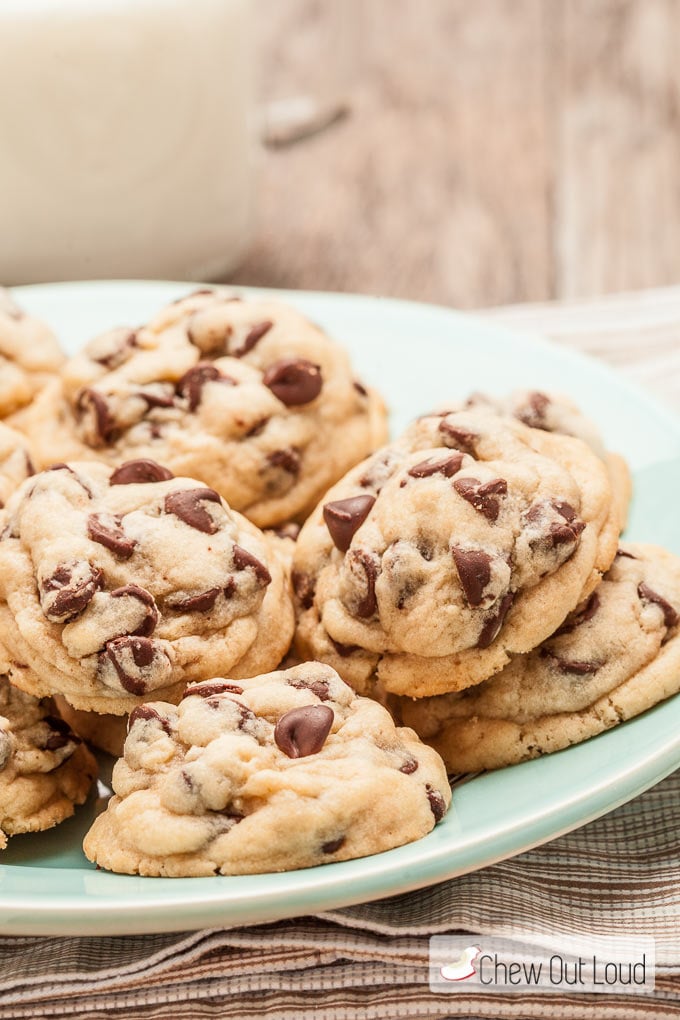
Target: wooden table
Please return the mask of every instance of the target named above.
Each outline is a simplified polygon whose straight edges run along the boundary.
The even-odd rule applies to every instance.
[[[354,18],[348,118],[297,146],[265,150],[261,170],[258,227],[252,250],[234,280],[255,284],[377,293],[472,307],[580,296],[680,282],[680,0],[257,0],[263,39],[261,69],[265,87],[282,94],[300,75],[318,79],[335,55],[339,6]],[[328,28],[320,38],[315,16]]]

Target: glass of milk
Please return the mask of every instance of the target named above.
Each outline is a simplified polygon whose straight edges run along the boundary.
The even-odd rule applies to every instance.
[[[0,0],[0,283],[11,284],[62,279],[117,277],[212,279],[224,277],[238,262],[250,237],[253,200],[256,121],[253,96],[252,0]]]

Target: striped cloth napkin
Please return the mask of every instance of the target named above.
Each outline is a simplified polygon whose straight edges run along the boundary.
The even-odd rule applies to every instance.
[[[94,938],[0,938],[0,1018],[77,1017],[136,1020],[263,1017],[279,1020],[370,1020],[374,1018],[560,1018],[566,1020],[680,1017],[680,770],[635,800],[579,830],[521,856],[434,887],[374,903],[268,925],[146,936]],[[531,936],[558,952],[566,935],[647,935],[656,938],[656,987],[653,993],[634,996],[519,993],[445,996],[428,990],[428,952],[430,935],[464,932],[493,936]],[[520,307],[487,313],[514,326],[543,333],[602,356],[646,384],[676,407],[680,405],[680,287],[566,306]]]
[[[1,1018],[76,1017],[139,1020],[269,1017],[273,1020],[371,1020],[375,1018],[477,1017],[596,1018],[600,1020],[680,1016],[680,771],[658,786],[607,816],[548,845],[480,871],[417,892],[311,917],[246,928],[148,936],[92,938],[7,938],[0,940],[0,1014]],[[530,933],[560,951],[562,935],[650,934],[657,940],[656,992],[639,996],[535,994],[448,996],[428,991],[428,936],[465,930],[496,936]]]

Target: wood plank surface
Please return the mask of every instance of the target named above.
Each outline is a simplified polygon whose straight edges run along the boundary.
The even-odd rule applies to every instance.
[[[251,251],[233,280],[260,285],[353,291],[408,297],[470,307],[593,294],[613,290],[659,285],[680,279],[680,0],[342,0],[258,0],[262,41],[262,79],[271,96],[293,93],[308,82],[319,92],[327,88],[343,37],[350,50],[349,116],[326,131],[291,146],[266,149],[262,154],[257,227]],[[338,30],[338,9],[352,29],[349,35]]]
[[[559,130],[554,231],[556,243],[556,297],[570,297],[671,283],[680,280],[680,2],[674,0],[569,0],[558,5],[563,9],[562,37],[558,52],[562,67],[556,118]]]

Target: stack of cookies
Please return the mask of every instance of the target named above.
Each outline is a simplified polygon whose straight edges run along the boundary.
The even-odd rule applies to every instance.
[[[374,853],[423,837],[443,817],[451,800],[448,772],[495,768],[567,746],[635,714],[680,688],[680,561],[659,548],[619,544],[631,489],[625,461],[605,450],[596,429],[569,401],[533,391],[495,399],[480,395],[422,417],[387,446],[386,411],[380,396],[356,378],[345,350],[293,309],[273,301],[247,301],[210,289],[180,299],[139,328],[115,327],[66,362],[49,332],[4,297],[0,301],[0,352],[8,368],[0,383],[0,675],[0,831],[8,834],[55,825],[85,798],[96,768],[83,740],[116,755],[112,798],[84,840],[87,857],[114,872],[172,876],[250,873],[315,865]]]
[[[384,701],[399,721],[411,727],[439,752],[451,774],[506,766],[577,743],[637,714],[680,690],[680,559],[659,547],[619,542],[631,491],[624,459],[605,450],[593,426],[568,401],[529,391],[501,401],[474,395],[464,405],[419,418],[401,437],[357,466],[332,488],[302,529],[294,555],[293,574],[297,613],[296,646],[299,656],[323,659],[360,692]]]
[[[83,801],[96,770],[82,738],[122,756],[114,771],[115,798],[87,836],[86,853],[107,868],[150,875],[231,874],[302,867],[377,852],[424,836],[444,815],[451,797],[444,764],[411,730],[396,727],[385,707],[357,695],[328,667],[314,662],[276,670],[292,645],[295,623],[289,568],[298,527],[330,485],[386,439],[386,412],[381,398],[355,378],[346,351],[291,308],[274,302],[249,302],[201,290],[169,306],[143,328],[113,328],[64,364],[18,366],[15,398],[6,401],[10,422],[0,434],[0,494],[5,500],[0,541],[0,671],[7,704],[0,719],[0,831],[8,834],[55,825]],[[0,323],[0,351],[6,332],[8,360],[31,335],[47,343],[48,331],[7,301]],[[380,795],[384,806],[378,817],[371,808]]]

